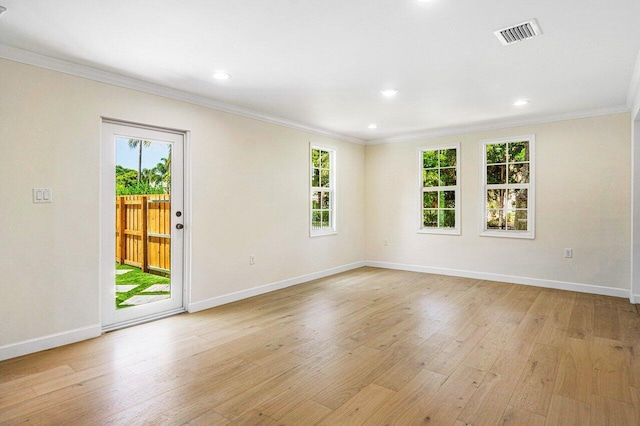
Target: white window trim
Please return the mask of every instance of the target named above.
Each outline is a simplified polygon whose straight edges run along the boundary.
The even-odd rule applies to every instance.
[[[461,235],[461,210],[460,199],[461,195],[460,162],[460,143],[440,145],[422,147],[418,149],[418,215],[418,233],[424,234]],[[456,228],[429,228],[423,227],[423,152],[444,149],[456,148],[456,185],[447,187],[439,187],[443,190],[451,189],[455,190],[455,214]]]
[[[535,239],[535,197],[535,134],[530,134],[503,138],[483,140],[480,141],[480,157],[481,161],[480,174],[480,193],[482,201],[480,204],[481,211],[480,216],[480,236],[495,237],[530,239]],[[529,170],[530,184],[524,184],[528,189],[528,201],[527,199],[528,211],[527,215],[528,221],[528,231],[508,230],[490,230],[486,229],[486,216],[487,202],[486,195],[487,191],[486,176],[486,146],[490,144],[504,143],[516,141],[529,141]]]
[[[308,179],[309,177],[308,186],[309,190],[307,199],[309,212],[309,235],[311,238],[338,234],[337,233],[337,183],[336,179],[337,159],[337,149],[310,143],[308,157]],[[316,191],[327,191],[327,188],[312,187],[312,178],[313,164],[312,153],[313,149],[316,149],[330,152],[330,184],[329,189],[331,193],[331,227],[327,230],[313,230],[313,209],[310,200],[311,194]]]

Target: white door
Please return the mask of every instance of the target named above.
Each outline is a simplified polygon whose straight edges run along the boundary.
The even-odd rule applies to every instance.
[[[185,216],[184,207],[184,134],[103,120],[102,126],[101,215],[101,315],[103,330],[110,330],[143,322],[184,311],[183,297],[184,233]]]

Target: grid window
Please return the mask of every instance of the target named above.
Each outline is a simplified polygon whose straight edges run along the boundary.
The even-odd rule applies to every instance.
[[[421,149],[419,157],[420,165],[420,221],[419,232],[428,233],[460,234],[459,213],[459,145],[446,146]]]
[[[485,235],[524,238],[534,238],[534,181],[533,156],[535,139],[533,135],[481,142],[483,163],[482,167],[483,173],[482,192],[484,200],[483,205],[481,234]]]
[[[311,236],[332,234],[336,232],[335,215],[335,151],[324,148],[311,146],[311,162],[310,166],[311,174],[311,219]]]

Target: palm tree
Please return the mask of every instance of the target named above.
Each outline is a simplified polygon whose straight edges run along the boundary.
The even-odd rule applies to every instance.
[[[160,162],[155,166],[153,170],[154,174],[154,181],[162,186],[165,190],[165,192],[170,191],[171,179],[171,153],[169,153],[169,158],[162,158]]]
[[[150,185],[153,183],[154,179],[155,168],[153,169],[142,169],[141,174],[140,180],[144,182],[146,184]]]
[[[148,148],[151,144],[151,141],[145,140],[133,139],[129,139],[128,144],[131,149],[139,148],[138,168],[137,181],[138,185],[140,183],[142,171],[142,153],[143,145]]]

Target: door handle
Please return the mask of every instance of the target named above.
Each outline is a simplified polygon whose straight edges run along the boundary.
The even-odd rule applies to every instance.
[[[176,224],[176,229],[180,230],[184,228],[184,225],[182,224]]]

